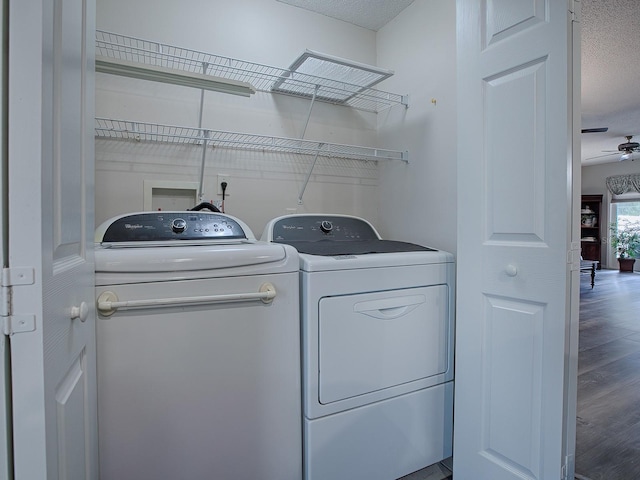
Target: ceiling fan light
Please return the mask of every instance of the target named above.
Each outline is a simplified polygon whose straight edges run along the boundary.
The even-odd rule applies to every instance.
[[[626,152],[620,156],[619,161],[624,161],[629,160],[633,158],[633,152]]]

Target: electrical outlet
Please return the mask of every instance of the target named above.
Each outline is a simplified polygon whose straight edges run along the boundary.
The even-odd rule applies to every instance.
[[[225,196],[229,196],[230,190],[230,176],[227,174],[218,174],[217,177],[217,193],[218,195],[222,195],[223,193],[221,185],[222,181],[227,183],[226,191],[225,192]]]

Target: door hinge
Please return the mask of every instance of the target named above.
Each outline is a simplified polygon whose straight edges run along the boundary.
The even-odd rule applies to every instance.
[[[35,315],[13,315],[12,298],[13,287],[35,284],[35,269],[32,267],[18,267],[16,268],[3,268],[0,280],[0,316],[2,319],[2,332],[6,335],[11,335],[35,330]]]
[[[570,17],[572,22],[580,22],[581,18],[581,3],[580,5],[581,0],[568,0],[568,6]]]
[[[580,242],[571,242],[571,249],[567,251],[567,262],[570,266],[570,271],[576,271],[580,269]]]
[[[573,464],[574,458],[573,454],[565,456],[561,471],[561,480],[570,480],[573,475],[572,472],[574,468]]]

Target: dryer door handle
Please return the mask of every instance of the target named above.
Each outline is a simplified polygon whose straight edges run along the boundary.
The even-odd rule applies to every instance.
[[[421,305],[425,303],[426,299],[424,295],[411,295],[413,296],[393,297],[377,300],[359,302],[354,305],[354,312],[360,313],[366,315],[379,319],[393,319],[401,317],[409,313]]]

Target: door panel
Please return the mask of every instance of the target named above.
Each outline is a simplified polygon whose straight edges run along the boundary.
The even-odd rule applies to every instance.
[[[10,336],[15,472],[16,479],[97,479],[97,433],[95,359],[95,314],[93,296],[93,144],[94,0],[57,0],[50,2],[9,0],[9,91],[8,162],[9,268],[33,273],[33,280],[12,286],[12,315],[32,319],[32,327],[14,331]]]
[[[537,24],[544,21],[546,13],[545,0],[495,0],[487,2],[486,9],[486,35],[485,46],[491,45],[512,36]]]
[[[86,444],[87,437],[85,432],[88,410],[85,401],[90,397],[88,390],[88,384],[86,372],[86,356],[84,350],[73,364],[58,386],[55,395],[57,410],[58,445],[57,449],[60,478],[79,479],[85,478],[88,457],[87,451],[90,446]]]
[[[503,298],[487,296],[485,300],[484,326],[485,336],[483,343],[487,347],[482,362],[484,366],[482,392],[482,414],[481,421],[483,425],[482,454],[491,462],[520,473],[525,478],[540,478],[541,415],[542,369],[543,352],[541,339],[544,316],[544,306],[540,304],[521,302]]]
[[[52,107],[54,120],[51,126],[53,130],[53,167],[54,249],[56,262],[71,255],[84,257],[84,236],[82,224],[78,224],[78,220],[83,218],[82,212],[85,207],[83,148],[84,123],[86,119],[82,112],[86,102],[79,93],[83,90],[83,84],[87,80],[82,70],[83,46],[83,0],[56,0],[56,9],[65,13],[56,20],[53,32],[53,66],[52,73],[54,100]]]
[[[565,404],[565,337],[569,332],[571,274],[567,260],[571,242],[572,180],[571,135],[570,18],[565,2],[486,0],[458,0],[458,127],[459,146],[456,359],[454,474],[457,479],[503,480],[560,478],[564,462],[563,419]]]
[[[488,187],[485,192],[487,208],[487,240],[498,242],[542,242],[544,237],[544,180],[544,132],[545,110],[544,101],[546,72],[543,58],[492,76],[484,82],[484,94],[486,99],[484,122],[487,127],[484,143],[487,147],[487,177]],[[518,120],[514,122],[513,116],[504,114],[511,111],[518,111]],[[535,103],[530,102],[533,97],[537,99]]]

